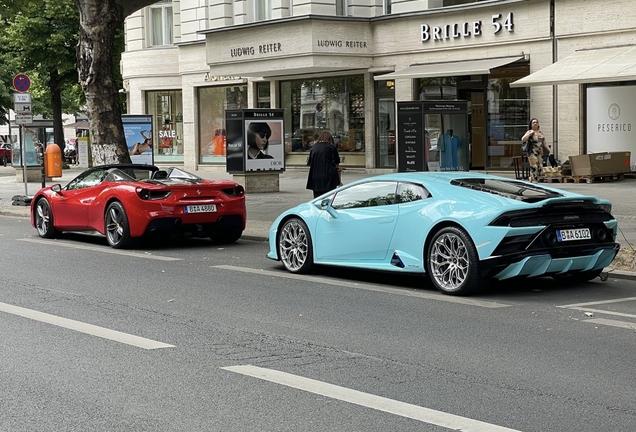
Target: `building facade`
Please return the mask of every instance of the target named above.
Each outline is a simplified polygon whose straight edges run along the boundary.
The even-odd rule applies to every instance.
[[[636,34],[632,19],[636,14],[628,0],[605,2],[582,0],[502,0],[498,1],[426,0],[409,1],[383,0],[166,0],[134,13],[125,22],[126,50],[122,57],[122,69],[130,114],[152,114],[155,137],[155,163],[183,164],[186,169],[225,169],[225,110],[247,108],[284,108],[284,142],[287,167],[305,166],[309,149],[322,130],[329,130],[334,136],[344,166],[365,168],[369,172],[398,170],[397,102],[460,100],[468,101],[467,129],[458,143],[468,153],[469,169],[502,170],[513,169],[513,157],[521,154],[521,136],[527,131],[531,116],[539,118],[543,130],[559,159],[588,152],[626,150],[636,154],[636,95],[636,75],[612,73],[611,55],[593,78],[573,76],[581,50],[628,49]],[[448,141],[449,123],[442,113],[425,118],[427,141],[433,148]],[[563,78],[554,84],[540,74],[548,68],[557,68]],[[620,119],[602,118],[607,103],[620,107]],[[623,69],[636,64],[625,53]]]

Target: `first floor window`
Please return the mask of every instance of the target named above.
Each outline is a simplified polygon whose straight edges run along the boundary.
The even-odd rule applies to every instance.
[[[164,0],[150,7],[150,18],[151,40],[151,46],[161,46],[173,44],[173,15],[172,0]]]
[[[255,17],[254,21],[262,21],[267,20],[271,18],[271,7],[270,0],[255,0]]]

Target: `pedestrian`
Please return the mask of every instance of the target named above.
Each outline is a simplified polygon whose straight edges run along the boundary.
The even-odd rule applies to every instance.
[[[341,174],[340,159],[338,151],[334,144],[333,135],[327,131],[323,131],[319,136],[317,141],[311,148],[307,163],[309,167],[309,171],[306,188],[312,190],[315,198],[336,188],[342,185],[341,180]]]
[[[527,148],[528,156],[528,162],[531,170],[529,179],[528,180],[532,182],[538,182],[540,177],[543,175],[543,156],[544,150],[548,152],[548,155],[553,157],[551,149],[546,143],[545,137],[540,129],[539,121],[535,118],[531,118],[529,125],[529,129],[523,136],[521,140],[522,144],[528,142]]]

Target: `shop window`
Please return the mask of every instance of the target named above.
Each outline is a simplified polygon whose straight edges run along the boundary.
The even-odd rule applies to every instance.
[[[285,114],[285,150],[288,157],[287,162],[291,165],[295,164],[304,165],[309,151],[322,131],[331,132],[341,157],[341,164],[365,166],[365,117],[364,80],[362,75],[345,77],[299,80],[281,82],[281,104]]]
[[[441,78],[427,78],[419,79],[419,85],[417,88],[419,92],[416,96],[416,99],[421,100],[457,100],[457,91],[458,79],[455,77],[443,77]]]
[[[225,163],[226,159],[226,141],[225,110],[247,109],[247,85],[236,85],[234,86],[224,86],[204,87],[198,89],[199,135],[199,159],[201,163]]]
[[[179,89],[175,91],[150,91],[146,93],[147,113],[152,116],[153,126],[153,140],[154,146],[153,150],[155,162],[182,162],[184,149],[183,138],[183,116],[182,93]]]
[[[496,168],[512,168],[513,162],[513,157],[521,155],[521,139],[524,133],[528,130],[528,126],[531,115],[530,110],[530,88],[511,88],[510,83],[525,76],[529,75],[529,64],[512,66],[493,69],[489,77],[487,87],[487,167]]]
[[[270,87],[270,82],[261,82],[257,84],[257,108],[271,108]]]
[[[173,44],[173,15],[172,0],[163,0],[150,7],[150,37],[152,46],[163,46]]]

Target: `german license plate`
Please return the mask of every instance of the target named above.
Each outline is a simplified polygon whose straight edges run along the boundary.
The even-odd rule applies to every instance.
[[[214,204],[210,204],[208,205],[190,205],[185,207],[185,213],[201,213],[212,212],[216,212],[216,205]]]
[[[582,229],[577,229],[557,230],[557,237],[559,242],[578,240],[584,240],[591,239],[591,234],[589,228],[580,228]]]

